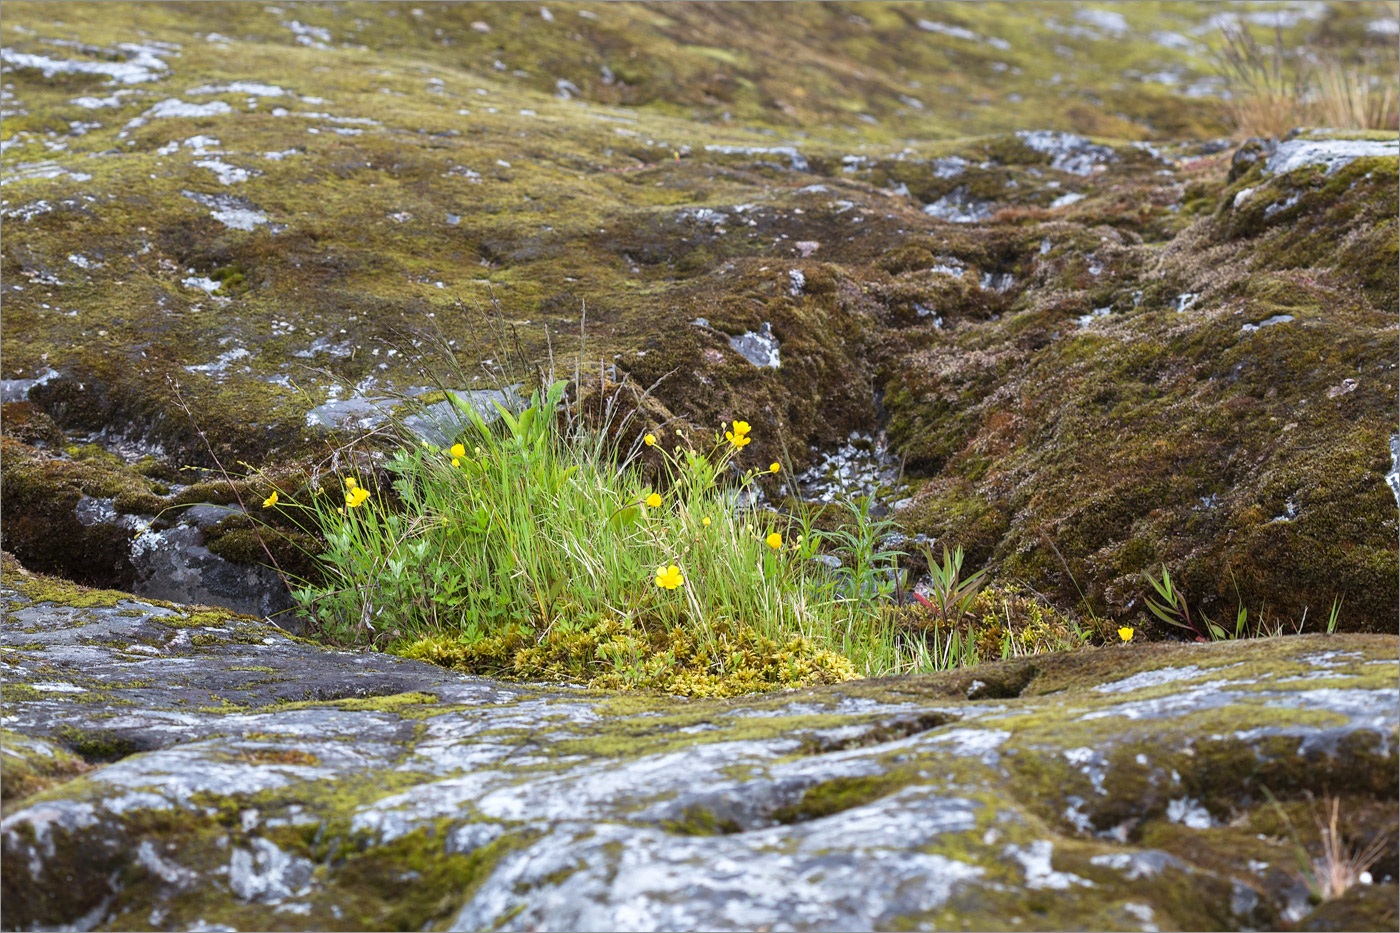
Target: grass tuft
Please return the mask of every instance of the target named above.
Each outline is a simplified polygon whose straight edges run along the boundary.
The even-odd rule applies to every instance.
[[[515,411],[496,402],[490,421],[469,398],[452,393],[461,429],[441,447],[405,432],[378,470],[342,471],[304,505],[324,534],[321,583],[293,589],[299,603],[333,641],[377,641],[393,651],[476,673],[715,696],[828,682],[894,669],[894,629],[882,590],[847,583],[814,558],[824,539],[796,517],[760,507],[757,482],[773,468],[743,470],[737,462],[753,431],[741,421],[710,437],[657,426],[631,427],[630,445],[606,441],[611,424],[590,428],[565,401],[567,383],[556,380]],[[863,572],[891,573],[897,554],[842,540],[866,555]]]
[[[1275,30],[1274,42],[1266,45],[1259,43],[1242,22],[1221,26],[1216,54],[1217,70],[1230,89],[1230,107],[1240,136],[1281,137],[1296,127],[1316,125],[1339,129],[1395,130],[1400,122],[1394,78],[1394,58],[1367,68],[1343,63],[1323,49],[1305,56],[1286,51],[1281,28]]]

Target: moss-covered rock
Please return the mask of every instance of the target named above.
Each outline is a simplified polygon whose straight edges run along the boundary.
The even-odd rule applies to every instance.
[[[503,684],[385,655],[331,651],[291,637],[256,619],[87,590],[26,572],[4,558],[3,605],[5,819],[0,829],[6,927],[423,929],[428,928],[758,928],[800,917],[805,928],[1235,928],[1386,929],[1394,915],[1397,716],[1400,685],[1395,636],[1308,636],[1214,645],[1138,645],[1012,660],[934,676],[859,680],[766,696],[713,700]],[[1338,800],[1337,838],[1345,851],[1380,849],[1371,880],[1314,905],[1297,857],[1323,858],[1323,806]]]
[[[189,466],[308,463],[394,389],[521,380],[546,367],[651,387],[654,411],[705,427],[740,416],[769,429],[745,454],[758,466],[789,453],[798,468],[851,434],[885,427],[921,492],[904,518],[906,530],[947,540],[1058,601],[1152,629],[1142,614],[1142,571],[1166,563],[1205,613],[1229,615],[1240,600],[1266,624],[1314,621],[1340,595],[1344,629],[1391,632],[1396,626],[1396,510],[1384,483],[1395,426],[1396,159],[1365,134],[1340,142],[1373,147],[1357,159],[1307,163],[1317,133],[1251,144],[1238,160],[1212,139],[1228,129],[1208,48],[1214,10],[1198,4],[911,7],[907,4],[561,8],[460,4],[431,6],[69,5],[58,22],[44,5],[10,4],[4,28],[6,99],[3,371],[9,446],[0,455],[27,501],[4,541],[36,565],[127,586],[115,543],[77,532],[66,512],[87,483],[57,451],[97,445],[169,485]],[[1365,5],[1333,3],[1288,20],[1285,43],[1316,42],[1390,63],[1395,52]],[[219,553],[257,557],[247,529],[226,529]],[[756,365],[739,349],[760,334],[780,365]],[[69,535],[42,537],[46,509]]]

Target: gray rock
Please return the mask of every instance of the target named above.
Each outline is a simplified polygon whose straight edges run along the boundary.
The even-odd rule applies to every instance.
[[[1284,174],[1310,165],[1321,165],[1329,175],[1341,167],[1362,157],[1394,157],[1400,154],[1400,140],[1372,140],[1338,139],[1310,134],[1305,134],[1279,143],[1267,157],[1265,169],[1270,174]]]
[[[809,171],[808,161],[797,147],[787,146],[764,147],[754,146],[716,145],[705,145],[705,151],[723,154],[756,155],[780,155],[789,158],[789,166],[792,171],[803,172]]]
[[[1050,156],[1051,168],[1082,176],[1090,175],[1098,168],[1113,160],[1114,156],[1112,149],[1106,146],[1095,144],[1077,134],[1048,131],[1018,131],[1016,135],[1027,146],[1033,150]]]
[[[729,338],[731,347],[756,367],[778,368],[780,364],[779,343],[772,333],[771,326],[767,321],[760,325],[758,332],[748,331],[741,335]]]
[[[238,512],[215,506],[202,506],[203,512],[187,516],[188,520],[164,530],[144,529],[132,539],[131,554],[137,578],[133,588],[138,595],[180,603],[219,606],[238,612],[277,619],[283,626],[300,630],[292,612],[295,605],[286,583],[277,572],[266,565],[233,563],[205,548],[200,523],[211,524]]]
[[[977,223],[987,220],[991,216],[993,203],[977,199],[971,195],[966,186],[961,186],[924,207],[924,213],[942,220],[954,223]]]
[[[1138,928],[1276,927],[1296,899],[1296,879],[1286,871],[1258,872],[1256,858],[1290,865],[1291,843],[1257,839],[1247,816],[1262,805],[1262,784],[1286,798],[1349,786],[1352,800],[1394,801],[1397,713],[1396,638],[1379,636],[1319,636],[1212,645],[1142,646],[992,665],[947,675],[870,681],[717,703],[502,684],[388,656],[320,649],[250,618],[122,600],[95,605],[62,584],[10,573],[4,586],[5,760],[9,773],[52,774],[71,749],[99,767],[7,805],[2,831],[7,926],[186,929],[344,926],[473,929],[872,929],[1007,925]]]

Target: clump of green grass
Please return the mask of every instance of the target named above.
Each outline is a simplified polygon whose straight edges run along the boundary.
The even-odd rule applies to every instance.
[[[983,658],[1079,647],[1085,640],[1073,622],[1017,591],[980,587],[982,572],[960,583],[961,564],[940,568],[942,584],[963,596],[929,627],[898,608],[907,593],[893,521],[871,517],[869,498],[841,503],[837,525],[818,530],[815,512],[794,501],[782,513],[760,505],[759,480],[782,467],[739,467],[754,432],[747,422],[733,421],[714,434],[677,430],[646,405],[649,391],[625,403],[619,385],[611,398],[569,395],[570,384],[539,373],[540,387],[523,406],[495,405],[489,422],[471,397],[448,391],[406,400],[395,423],[366,437],[364,457],[334,457],[342,466],[280,502],[276,491],[263,503],[287,519],[303,514],[323,541],[316,576],[291,590],[315,631],[330,642],[372,645],[471,673],[527,680],[571,681],[606,688],[649,688],[684,695],[720,696],[975,664]],[[456,412],[436,445],[420,438],[428,405],[450,400]],[[497,335],[503,358],[510,358],[504,328]]]
[[[1169,570],[1163,565],[1159,577],[1145,571],[1143,577],[1156,595],[1148,595],[1145,599],[1148,610],[1159,620],[1191,637],[1197,642],[1232,640],[1250,637],[1279,637],[1285,634],[1285,623],[1278,619],[1268,620],[1262,606],[1252,621],[1247,607],[1239,603],[1232,628],[1225,620],[1217,622],[1198,609],[1196,613],[1192,613],[1188,596],[1171,578]],[[1339,596],[1333,600],[1323,631],[1330,635],[1334,633],[1340,620],[1342,600]],[[1301,634],[1307,626],[1307,611],[1305,607],[1302,618],[1292,623],[1293,634]],[[1132,639],[1130,634],[1124,637],[1125,641]]]
[[[883,592],[846,584],[813,559],[823,539],[801,520],[762,509],[751,494],[759,476],[781,468],[738,470],[735,459],[752,438],[749,424],[735,421],[722,436],[698,436],[656,427],[625,451],[569,416],[564,382],[555,382],[515,412],[497,404],[497,418],[489,424],[472,402],[451,394],[461,415],[461,433],[445,449],[405,435],[381,466],[384,483],[358,473],[339,477],[344,498],[313,497],[307,506],[324,533],[323,583],[293,590],[300,604],[332,639],[382,641],[395,652],[479,673],[535,679],[570,679],[601,686],[661,688],[675,693],[717,695],[841,680],[893,670],[897,663],[894,624]],[[867,551],[862,571],[893,570],[896,553]],[[651,482],[639,465],[643,457],[653,467]]]

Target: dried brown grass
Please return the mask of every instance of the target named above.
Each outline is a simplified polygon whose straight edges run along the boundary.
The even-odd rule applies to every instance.
[[[1323,50],[1305,57],[1286,51],[1281,30],[1276,29],[1273,43],[1262,46],[1242,23],[1221,27],[1221,44],[1216,53],[1217,70],[1231,93],[1229,104],[1239,136],[1281,137],[1297,126],[1323,126],[1339,129],[1397,129],[1400,107],[1393,78],[1373,73],[1375,69],[1347,66]]]
[[[1311,108],[1316,122],[1329,127],[1342,128],[1393,130],[1400,129],[1400,104],[1394,83],[1383,82],[1357,68],[1345,68],[1335,60],[1325,59],[1319,62],[1313,73],[1317,92]]]
[[[1311,860],[1310,885],[1315,896],[1324,901],[1335,899],[1362,880],[1362,876],[1385,852],[1389,845],[1385,833],[1377,833],[1364,845],[1354,846],[1347,843],[1339,826],[1340,801],[1337,797],[1323,798],[1322,805],[1324,816],[1313,816],[1321,839],[1322,855]]]

